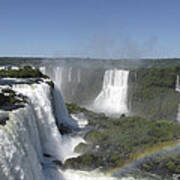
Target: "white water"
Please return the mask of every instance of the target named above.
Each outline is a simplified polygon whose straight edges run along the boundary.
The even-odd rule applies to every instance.
[[[94,102],[93,109],[95,109],[97,111],[103,112],[107,114],[117,114],[128,113],[127,99],[128,95],[128,81],[129,71],[125,70],[121,70],[116,69],[112,70],[108,70],[106,71],[104,76],[103,85],[102,89],[100,93],[97,97]]]
[[[175,90],[175,91],[180,92],[180,88],[179,75],[177,75],[176,83]],[[179,123],[180,121],[180,103],[178,106],[178,110],[176,119]]]
[[[67,158],[79,156],[74,152],[74,148],[81,142],[85,142],[79,137],[61,136],[56,125],[54,114],[55,113],[59,124],[63,122],[64,123],[71,124],[71,119],[69,119],[67,111],[60,93],[56,86],[52,94],[49,87],[45,82],[40,84],[28,85],[27,84],[15,85],[12,88],[19,93],[23,94],[29,98],[29,104],[24,108],[9,113],[10,119],[5,126],[0,126],[0,180],[66,180],[115,180],[118,178],[107,176],[99,172],[90,172],[70,170],[60,171],[52,161],[57,160],[65,161]],[[89,122],[84,117],[75,115],[73,116],[78,123],[77,123],[81,129]],[[113,88],[118,89],[116,72],[112,83]],[[52,102],[52,95],[53,93],[55,104],[55,111],[53,111]],[[136,180],[132,177],[127,178],[120,178],[120,180]],[[44,157],[43,153],[51,155],[51,158]],[[125,82],[128,80],[128,72],[127,75]],[[125,87],[124,83],[120,83]],[[79,76],[79,82],[80,80],[80,74]],[[125,88],[127,92],[127,87]]]
[[[48,75],[53,81],[56,85],[59,91],[60,89],[63,96],[64,98],[64,91],[65,91],[67,90],[63,88],[65,88],[67,84],[71,84],[74,80],[76,80],[78,84],[79,82],[81,77],[80,76],[80,71],[75,75],[78,77],[73,77],[72,74],[73,68],[71,67],[56,65],[58,66],[53,67],[53,71],[46,66],[44,66],[40,67],[41,72]]]
[[[71,114],[72,118],[76,121],[79,128],[85,128],[86,125],[88,125],[88,120],[84,115],[83,113],[78,113],[80,114]]]
[[[64,68],[65,67],[56,66],[53,71],[51,70],[49,71],[47,66],[42,66],[39,68],[40,70],[43,74],[47,74],[53,81],[54,82],[55,82],[57,87],[60,89],[62,89],[62,85],[64,73],[65,73]]]
[[[66,109],[64,101],[59,90],[58,91],[58,87],[55,85],[53,93],[53,98],[54,96],[53,100],[55,104],[54,108],[56,117],[57,117],[58,121],[59,122],[57,122],[60,127],[61,122],[62,123],[67,125],[71,125],[71,123],[68,113],[67,109]]]
[[[5,180],[17,180],[21,179],[30,180],[48,180],[53,179],[61,180],[63,179],[62,175],[58,170],[56,166],[52,161],[55,160],[65,161],[68,157],[75,157],[79,154],[73,152],[76,145],[80,143],[80,142],[84,142],[82,138],[78,137],[62,136],[59,132],[55,120],[52,107],[51,100],[52,99],[51,94],[50,87],[46,83],[37,84],[29,85],[25,84],[17,85],[13,85],[12,89],[22,94],[26,95],[29,99],[29,105],[26,105],[26,107],[9,113],[10,119],[5,126],[0,126],[0,179]],[[51,158],[44,157],[43,154],[44,153],[51,155]],[[66,112],[61,111],[64,118],[66,113]],[[69,121],[68,116],[65,120]],[[58,103],[63,103],[63,101]]]
[[[44,74],[46,74],[46,67],[44,66],[42,66],[38,69]]]
[[[40,67],[41,72],[48,75],[56,84],[59,89],[62,89],[63,85],[63,84],[67,83],[71,83],[74,78],[73,76],[72,78],[72,67],[69,67],[57,65],[52,72],[52,70],[49,71],[47,66],[46,68],[46,66]],[[77,74],[77,79],[81,80],[80,79],[79,74]]]
[[[103,82],[103,86],[101,91],[94,101],[93,105],[90,108],[88,104],[87,107],[95,111],[99,112],[103,112],[109,115],[110,114],[116,114],[118,115],[123,113],[127,114],[128,112],[127,97],[128,99],[128,82],[129,72],[128,70],[114,69],[113,70],[109,70],[105,71]],[[75,93],[79,87],[77,85],[81,83],[82,77],[81,69],[74,69],[70,66],[62,65],[56,65],[58,66],[54,67],[54,71],[48,71],[48,67],[44,67],[46,66],[40,68],[43,73],[48,74],[55,83],[58,88],[62,92],[64,97],[66,98],[71,100],[70,96],[74,97]],[[89,85],[89,89],[90,89],[92,85],[90,83]]]
[[[175,90],[178,92],[180,92],[180,88],[179,75],[177,75],[176,84]]]
[[[81,70],[79,68],[77,74],[77,80],[79,84],[81,81]]]
[[[61,90],[61,94],[62,92],[63,87],[66,87],[67,84],[71,84],[72,82],[77,85],[77,84],[81,83],[82,75],[82,73],[81,68],[73,68],[73,66],[69,66],[61,64],[57,64],[57,66],[53,66],[53,71],[47,66],[49,65],[43,66],[42,66],[39,68],[40,70],[43,74],[46,74],[56,83],[57,87]]]
[[[43,162],[42,151],[40,143],[39,134],[38,129],[35,123],[36,119],[33,110],[31,106],[30,106],[25,109],[22,109],[9,114],[10,119],[5,127],[0,126],[0,168],[1,166],[0,173],[0,179],[4,180],[25,179],[27,178],[32,179],[38,179],[40,180],[44,178],[43,171],[42,172],[41,162]]]
[[[58,66],[57,65],[55,72],[55,76],[53,77],[55,77],[54,81],[59,89],[63,88],[62,87],[63,77],[64,74],[63,73],[63,68]]]
[[[112,177],[106,176],[103,174],[99,172],[95,172],[94,170],[94,172],[78,171],[70,170],[66,170],[64,173],[64,178],[65,176],[66,180],[116,180],[116,178]]]
[[[180,124],[180,105],[179,103],[178,108],[177,117],[176,118],[177,122],[179,122]]]
[[[131,176],[127,177],[123,177],[119,178],[109,176],[97,171],[93,171],[89,172],[85,171],[66,170],[63,174],[66,180],[150,180],[150,178],[135,178]]]
[[[10,119],[5,126],[0,126],[0,179],[5,180],[75,180],[115,180],[116,178],[106,176],[98,172],[88,172],[68,170],[64,172],[58,169],[52,161],[57,160],[65,161],[67,158],[79,156],[74,152],[74,148],[81,142],[85,142],[79,137],[61,136],[56,125],[51,102],[51,92],[49,86],[45,83],[40,84],[35,84],[31,85],[23,84],[13,85],[12,89],[22,94],[26,95],[29,99],[29,103],[26,107],[9,113]],[[67,111],[62,111],[63,120],[69,121],[69,119],[66,115]],[[44,152],[52,157],[48,158],[43,156]],[[82,125],[83,118],[80,118],[80,124]],[[78,116],[75,120],[79,121]],[[60,104],[63,103],[63,101],[59,101]],[[61,104],[59,107],[63,107]],[[87,123],[86,120],[83,121]]]
[[[68,82],[71,82],[72,80],[72,67],[70,67],[68,71],[69,72],[68,75]]]

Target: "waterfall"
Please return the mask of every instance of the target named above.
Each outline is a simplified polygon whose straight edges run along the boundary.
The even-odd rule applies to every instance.
[[[53,79],[59,89],[62,89],[63,77],[64,73],[63,75],[63,68],[58,66],[58,67],[55,68],[55,76],[54,77],[56,78]]]
[[[92,99],[82,104],[87,106],[87,107],[95,111],[100,112],[104,112],[107,114],[117,114],[128,113],[127,96],[128,98],[128,84],[129,70],[112,69],[114,70],[107,70],[104,72],[104,69],[102,74],[96,74],[96,71],[88,71],[79,67],[75,67],[69,66],[62,64],[57,64],[53,71],[47,71],[48,67],[47,65],[45,71],[44,68],[39,68],[48,75],[55,83],[58,89],[61,90],[62,94],[66,101],[73,101],[73,102],[82,98],[82,95],[87,93],[92,96]],[[91,82],[95,82],[94,79],[95,78],[99,80],[93,85],[100,90],[102,81],[101,76],[102,78],[104,73],[104,77],[102,88],[100,93],[98,95],[98,90],[97,92],[95,87],[91,93],[91,85],[87,81]],[[89,107],[89,104],[94,101],[92,107]],[[86,76],[86,79],[83,77]],[[79,102],[83,101],[83,99]],[[86,93],[82,92],[85,91]]]
[[[180,86],[179,79],[179,75],[177,75],[176,82],[175,91],[180,92]],[[178,110],[176,119],[179,123],[180,121],[180,103],[178,106]]]
[[[68,121],[66,120],[70,118],[66,118],[69,116],[68,113],[68,112],[65,106],[64,101],[57,86],[55,85],[53,93],[53,97],[54,97],[53,99],[55,104],[54,106],[55,114],[57,118],[58,125],[62,124],[61,123],[65,124],[70,125],[70,121]]]
[[[49,86],[45,83],[40,84],[42,85],[34,84],[31,86],[25,84],[23,85],[14,85],[13,89],[18,92],[29,97],[31,104],[32,102],[33,109],[35,109],[35,112],[38,119],[37,124],[38,122],[38,127],[42,129],[41,130],[40,136],[41,142],[46,142],[42,144],[43,149],[45,153],[53,154],[58,160],[62,160],[61,152],[57,151],[54,152],[54,148],[60,150],[61,148],[60,149],[61,136],[56,125],[52,107],[51,100],[52,99],[50,90]]]
[[[106,176],[102,173],[94,171],[95,172],[80,171],[70,170],[66,170],[64,173],[64,178],[65,176],[66,180],[117,180],[119,179],[118,178]],[[133,179],[127,178],[123,179],[125,178],[122,178],[118,180],[135,180],[133,177]]]
[[[61,92],[61,93],[63,97],[66,102],[72,102],[82,106],[86,106],[90,105],[98,94],[98,93],[101,89],[102,85],[102,81],[104,73],[104,67],[93,66],[88,64],[73,63],[66,61],[68,62],[62,62],[58,62],[49,64],[42,64],[40,68],[41,71],[45,74],[49,76],[56,85]]]
[[[51,76],[51,78],[55,83],[56,81],[56,86],[60,89],[62,89],[63,78],[65,71],[64,73],[64,68],[60,66],[57,66],[53,67],[54,71],[52,71],[52,69],[49,70],[48,66],[42,66],[38,68],[40,69],[40,70],[43,74],[47,74],[50,78]]]
[[[116,69],[112,70],[107,70],[104,75],[103,86],[101,91],[97,97],[96,98],[94,102],[93,108],[97,111],[103,112],[107,114],[117,114],[128,113],[127,101],[128,91],[128,81],[129,71],[125,70],[121,70]]]
[[[68,70],[68,82],[71,82],[72,80],[72,68],[71,66]]]
[[[70,85],[71,84],[73,80],[72,73],[73,68],[71,67],[69,67],[61,65],[58,65],[52,68],[55,70],[51,71],[53,70],[47,66],[41,66],[40,68],[41,72],[48,75],[55,83],[59,91],[60,89],[63,95],[64,97],[64,92],[66,92],[66,87]],[[79,79],[81,78],[79,77],[78,77]]]
[[[179,79],[179,75],[177,75],[176,84],[175,90],[178,92],[180,92],[180,86]]]
[[[53,111],[52,100],[52,94],[50,86],[47,83],[43,82],[42,83],[29,85],[30,84],[20,84],[12,85],[12,89],[18,93],[25,95],[29,99],[28,103],[25,107],[9,112],[9,119],[5,126],[0,126],[0,179],[5,180],[33,180],[63,180],[62,173],[58,169],[56,165],[53,161],[56,160],[63,162],[70,157],[75,157],[79,155],[73,152],[76,145],[80,143],[80,142],[84,142],[82,138],[78,137],[72,137],[67,135],[63,136],[60,134],[57,126]],[[68,123],[69,119],[67,115],[67,111],[63,108],[62,104],[64,104],[61,98],[58,98],[58,102],[62,105],[59,106],[61,109],[61,118],[59,121],[63,120],[63,121]],[[56,98],[58,95],[56,93]],[[48,155],[48,157],[43,155]]]
[[[44,66],[42,66],[38,69],[44,74],[46,74],[46,67]]]
[[[176,120],[178,122],[180,122],[180,105],[179,103],[178,108]]]
[[[77,82],[80,83],[81,81],[81,71],[82,70],[78,69],[77,76]]]

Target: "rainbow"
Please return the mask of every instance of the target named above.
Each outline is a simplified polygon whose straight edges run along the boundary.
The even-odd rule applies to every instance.
[[[180,140],[175,140],[177,141],[172,141],[162,142],[147,149],[143,151],[139,152],[136,153],[132,155],[129,159],[124,161],[117,167],[110,170],[105,173],[108,175],[112,175],[121,170],[137,164],[138,162],[142,161],[145,157],[149,157],[153,155],[160,154],[161,154],[165,151],[173,151],[171,150],[178,148],[176,147],[180,147]]]

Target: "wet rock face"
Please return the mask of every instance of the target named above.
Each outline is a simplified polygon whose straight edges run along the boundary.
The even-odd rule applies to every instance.
[[[61,122],[59,129],[59,130],[62,135],[71,133],[72,131],[72,129],[66,125],[65,125],[62,123]]]
[[[6,125],[6,121],[10,119],[9,118],[8,112],[0,112],[0,125],[4,125],[2,126]]]

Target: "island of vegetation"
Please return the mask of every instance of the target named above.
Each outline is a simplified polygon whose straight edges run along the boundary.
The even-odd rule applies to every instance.
[[[127,117],[124,115],[118,118],[113,118],[107,117],[103,114],[98,114],[85,109],[80,107],[75,104],[66,104],[67,108],[70,113],[84,113],[89,121],[89,125],[87,127],[87,133],[85,133],[84,139],[86,140],[86,144],[82,143],[76,147],[76,151],[82,154],[78,157],[69,159],[64,163],[64,168],[70,168],[84,170],[93,170],[99,168],[103,171],[107,172],[112,170],[115,168],[120,168],[139,160],[140,159],[144,159],[138,164],[138,168],[144,171],[159,174],[165,176],[171,175],[175,173],[180,173],[180,160],[176,157],[180,157],[180,153],[169,153],[169,156],[161,156],[159,155],[151,157],[150,155],[155,151],[156,152],[160,151],[164,148],[171,146],[175,146],[180,143],[180,125],[174,123],[170,121],[162,120],[153,121],[148,119],[137,116]]]
[[[15,78],[48,78],[48,76],[43,74],[38,68],[33,68],[30,66],[25,66],[23,67],[22,67],[18,69],[6,69],[8,70],[4,69],[0,70],[0,78],[8,78],[6,77]]]

